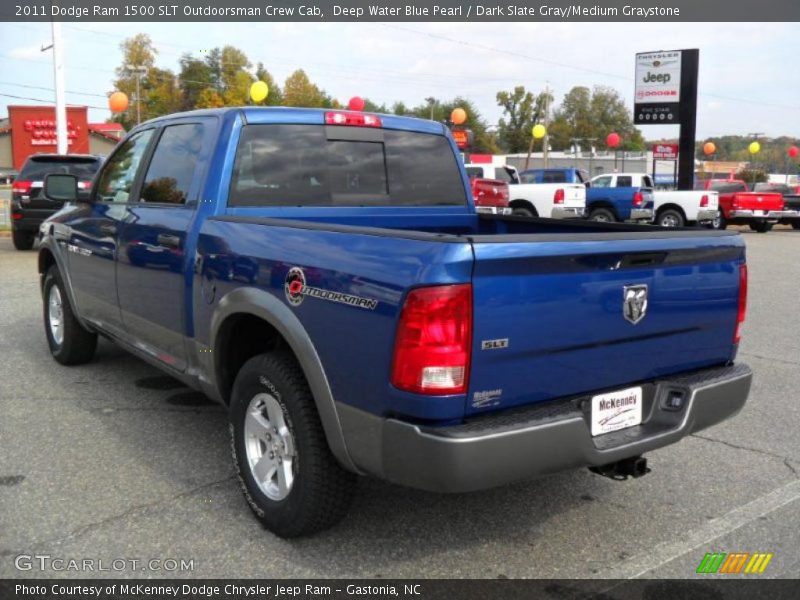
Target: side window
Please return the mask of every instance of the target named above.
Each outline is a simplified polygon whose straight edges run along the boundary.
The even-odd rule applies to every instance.
[[[544,173],[543,182],[546,183],[562,183],[566,182],[566,173],[562,171],[547,171]]]
[[[612,180],[612,176],[603,176],[597,178],[593,181],[592,186],[596,188],[609,188]]]
[[[621,188],[628,188],[632,187],[632,176],[617,176],[616,186],[614,187]]]
[[[204,130],[203,125],[198,123],[188,123],[166,127],[159,140],[146,174],[141,193],[141,201],[150,203],[185,204],[194,175],[202,145]]]
[[[509,183],[514,183],[515,181],[513,177],[512,171],[508,170],[504,167],[495,167],[494,170],[495,175],[495,179]]]
[[[642,180],[644,188],[645,187],[650,188],[654,188],[653,182],[650,176],[644,176]]]
[[[578,170],[577,172],[576,170],[577,176],[577,182],[581,183],[585,183],[589,181],[590,177],[588,172],[583,170]]]
[[[466,172],[469,179],[478,178],[483,178],[483,169],[480,167],[466,167]]]
[[[124,203],[128,202],[130,193],[143,155],[153,134],[153,130],[151,129],[136,134],[123,143],[119,150],[110,158],[102,173],[97,186],[97,200],[105,202]]]

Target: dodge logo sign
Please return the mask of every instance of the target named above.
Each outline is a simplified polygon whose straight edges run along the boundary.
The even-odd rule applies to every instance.
[[[626,320],[635,325],[643,319],[646,313],[648,304],[648,288],[646,284],[639,284],[637,285],[624,286],[623,291],[623,315]]]

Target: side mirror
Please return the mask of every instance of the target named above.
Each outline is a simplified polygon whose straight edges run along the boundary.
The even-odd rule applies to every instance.
[[[51,200],[63,202],[73,202],[77,200],[78,196],[78,181],[76,176],[68,174],[59,174],[53,173],[45,176],[44,183],[44,196]]]

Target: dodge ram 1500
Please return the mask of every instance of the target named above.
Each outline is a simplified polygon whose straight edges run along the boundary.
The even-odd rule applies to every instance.
[[[746,402],[752,375],[747,365],[734,363],[744,318],[747,281],[744,243],[738,233],[477,214],[468,179],[449,130],[439,123],[404,117],[332,110],[244,107],[173,114],[140,124],[122,140],[96,176],[89,199],[79,198],[74,176],[48,175],[44,193],[66,205],[40,227],[39,265],[46,339],[55,361],[72,365],[92,360],[99,334],[228,407],[234,459],[246,499],[259,521],[281,537],[308,534],[334,524],[346,513],[357,475],[370,475],[415,488],[443,492],[476,490],[556,471],[587,466],[604,475],[622,478],[648,472],[643,455],[734,415]]]

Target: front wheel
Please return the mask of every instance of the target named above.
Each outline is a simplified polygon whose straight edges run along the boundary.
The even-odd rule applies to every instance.
[[[758,233],[765,233],[769,232],[772,228],[774,224],[764,221],[757,221],[751,222],[749,224],[750,229]]]
[[[281,352],[271,352],[253,357],[241,368],[234,383],[230,408],[230,427],[233,456],[245,497],[252,511],[265,528],[284,538],[306,535],[331,527],[344,517],[352,500],[356,477],[340,466],[329,449],[313,397],[303,374],[293,357]]]
[[[611,210],[603,208],[596,208],[591,211],[588,218],[590,221],[601,222],[616,222],[616,218]]]
[[[20,250],[29,250],[33,247],[35,239],[34,233],[25,231],[21,231],[14,229],[12,232],[12,239],[15,249]]]
[[[97,342],[97,335],[84,328],[75,316],[65,289],[61,275],[56,266],[51,266],[46,275],[43,287],[43,313],[46,337],[52,356],[60,363],[66,365],[73,365],[82,364],[90,361],[95,353]]]
[[[683,216],[678,210],[668,209],[659,213],[656,221],[657,225],[664,227],[682,227],[686,224]]]

